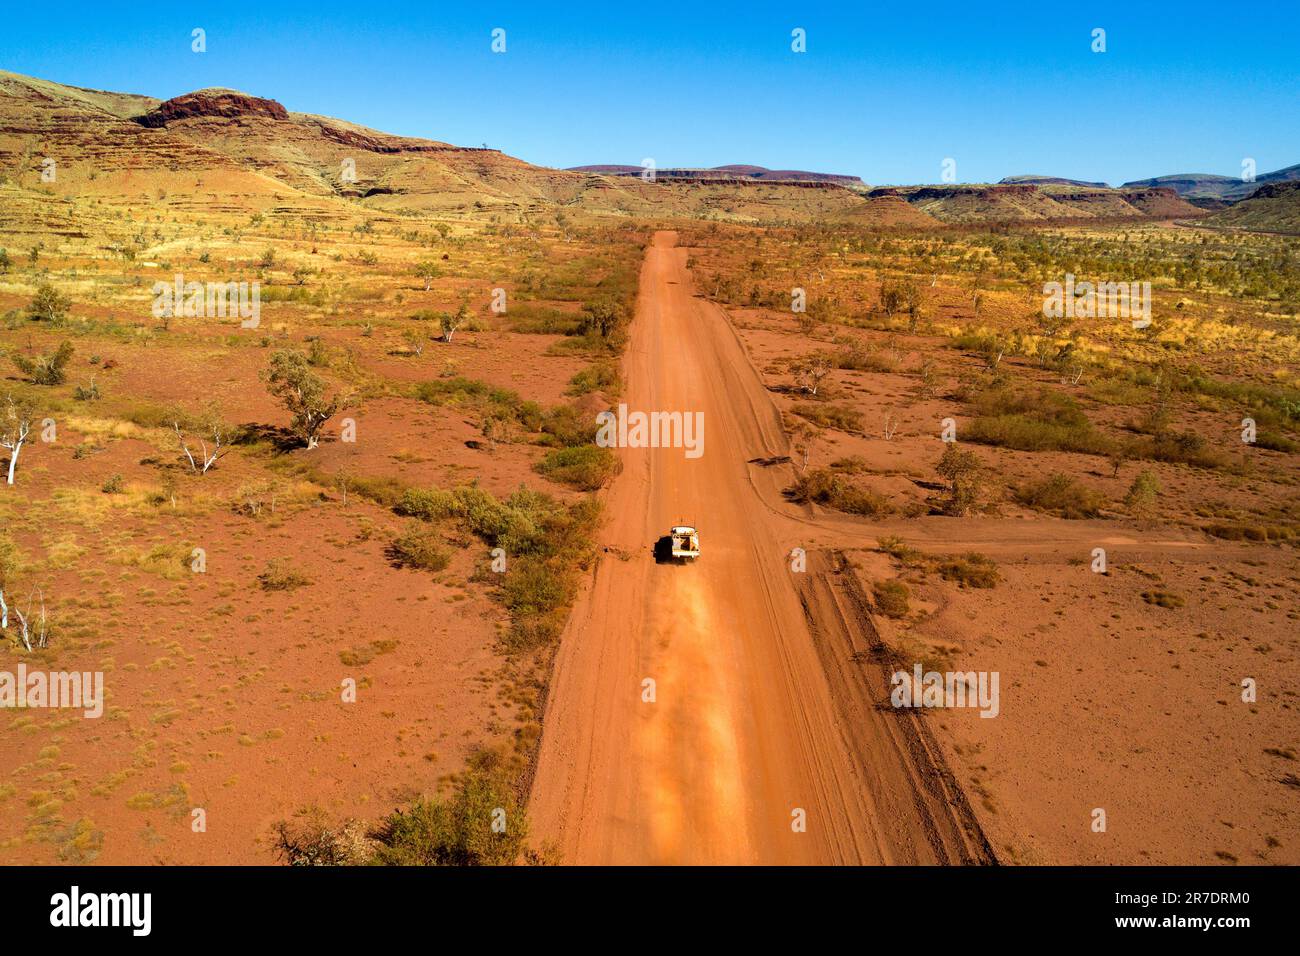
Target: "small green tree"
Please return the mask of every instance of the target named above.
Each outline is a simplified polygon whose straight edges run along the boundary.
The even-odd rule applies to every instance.
[[[1125,497],[1125,505],[1133,514],[1141,516],[1148,515],[1153,511],[1157,499],[1161,491],[1161,487],[1154,473],[1147,469],[1143,469],[1134,479]]]
[[[455,314],[444,312],[439,316],[443,341],[447,343],[451,342],[456,331],[467,323],[471,317],[470,310],[466,304],[462,304]]]
[[[55,352],[30,358],[16,353],[11,358],[16,367],[35,384],[51,386],[62,384],[66,378],[66,368],[74,351],[72,344],[65,340]]]
[[[606,299],[583,306],[584,316],[580,325],[584,334],[596,333],[603,339],[608,340],[621,325],[625,317],[625,312],[622,306],[612,300]]]
[[[816,396],[823,381],[835,367],[831,356],[823,354],[814,354],[802,359],[790,363],[790,370],[794,378],[796,386],[811,395]]]
[[[879,291],[879,307],[885,314],[887,318],[892,318],[894,314],[901,310],[904,305],[904,291],[901,283],[890,279],[882,279]]]
[[[59,321],[66,317],[71,303],[69,299],[61,294],[49,283],[42,283],[38,288],[36,293],[28,307],[28,313],[31,319],[54,322]]]
[[[298,350],[278,350],[272,355],[270,365],[265,374],[269,393],[281,401],[292,415],[291,430],[311,448],[317,447],[321,429],[342,405],[342,398],[337,395],[327,400],[325,382],[312,372],[306,356]]]
[[[14,485],[18,461],[23,446],[29,436],[35,413],[31,404],[25,401],[16,402],[12,396],[8,396],[3,415],[0,415],[0,446],[10,451],[7,472],[7,484]]]
[[[329,351],[322,337],[317,335],[307,337],[308,346],[307,361],[312,367],[328,367],[330,363]]]
[[[428,341],[428,337],[426,333],[419,329],[408,329],[404,331],[402,336],[407,345],[409,352],[417,357],[421,356]]]
[[[971,277],[966,286],[966,291],[970,296],[973,313],[978,316],[984,300],[984,291],[988,288],[989,282],[987,273],[981,270]]]
[[[946,445],[944,452],[936,466],[936,472],[950,483],[949,497],[943,508],[945,514],[960,516],[969,514],[978,505],[981,489],[981,465],[977,456],[971,451],[960,448],[954,441]]]
[[[441,270],[437,263],[429,260],[419,262],[414,270],[416,276],[424,280],[424,289],[427,293],[430,290],[432,281],[438,278],[441,274]]]
[[[908,317],[908,329],[914,331],[925,312],[925,295],[920,285],[913,278],[909,278],[902,283],[900,290],[902,306]]]

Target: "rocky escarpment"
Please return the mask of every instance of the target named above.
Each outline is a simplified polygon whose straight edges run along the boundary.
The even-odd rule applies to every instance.
[[[724,178],[713,176],[691,176],[676,172],[671,175],[664,175],[662,171],[657,171],[651,183],[657,185],[679,184],[736,187],[772,187],[776,186],[801,189],[844,189],[844,184],[835,181],[816,179],[809,179],[782,181],[747,178]]]
[[[1300,181],[1290,181],[1286,182],[1273,182],[1262,185],[1251,195],[1250,199],[1266,199],[1284,197],[1289,198],[1300,197]]]
[[[904,187],[882,187],[870,190],[867,194],[871,198],[894,196],[900,196],[912,202],[920,202],[937,199],[947,199],[955,197],[972,197],[982,199],[997,197],[1031,197],[1039,194],[1038,188],[1033,185],[1007,184],[1009,185],[967,185]]]
[[[1143,189],[1125,189],[1120,191],[1125,201],[1146,215],[1157,218],[1165,218],[1197,214],[1197,207],[1178,194],[1176,190],[1168,187],[1154,187]]]
[[[1295,235],[1300,235],[1300,181],[1278,181],[1263,184],[1249,197],[1204,220],[1205,225]]]
[[[315,125],[320,134],[336,143],[354,149],[386,154],[405,153],[487,153],[501,155],[499,150],[486,147],[464,147],[438,142],[400,137],[352,128],[347,128],[327,122],[315,117],[307,117],[306,121]]]
[[[695,182],[714,181],[732,183],[744,181],[772,183],[820,182],[859,187],[864,185],[860,177],[852,175],[822,173],[803,170],[774,170],[759,166],[737,164],[707,168],[673,167],[655,169],[655,179]],[[569,171],[608,176],[641,178],[645,172],[644,167],[616,164],[598,164],[570,167]]]
[[[227,118],[257,117],[285,121],[289,119],[288,111],[279,103],[273,100],[252,96],[231,90],[217,89],[208,89],[185,94],[163,102],[156,109],[136,118],[136,122],[150,128],[160,128],[179,120],[204,117]]]
[[[1063,221],[1077,219],[1127,219],[1172,218],[1195,214],[1197,210],[1183,200],[1171,189],[1159,187],[1126,190],[1053,184],[1021,183],[931,185],[915,187],[883,187],[867,192],[869,198],[899,197],[943,221],[957,223],[984,222]]]

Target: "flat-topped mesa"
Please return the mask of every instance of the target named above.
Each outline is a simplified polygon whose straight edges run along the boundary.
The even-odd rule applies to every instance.
[[[160,128],[173,121],[198,117],[220,117],[224,118],[259,117],[275,120],[289,120],[289,114],[282,105],[274,100],[251,96],[237,91],[226,89],[204,89],[179,96],[161,103],[155,110],[136,118],[136,122],[146,127]]]

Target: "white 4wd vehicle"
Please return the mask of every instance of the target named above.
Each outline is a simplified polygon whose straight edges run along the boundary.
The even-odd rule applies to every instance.
[[[697,530],[692,526],[674,526],[671,530],[671,557],[678,560],[697,559],[700,554],[699,536]]]

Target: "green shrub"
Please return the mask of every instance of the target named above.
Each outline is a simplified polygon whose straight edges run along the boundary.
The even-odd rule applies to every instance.
[[[577,447],[594,443],[597,431],[597,427],[594,416],[585,415],[573,405],[561,405],[549,409],[543,417],[540,428],[546,443],[558,447]]]
[[[571,356],[575,355],[604,356],[617,354],[617,349],[596,334],[578,334],[565,337],[552,343],[548,348],[545,354],[549,356]]]
[[[13,579],[24,566],[24,562],[21,551],[9,535],[5,532],[0,532],[0,592],[10,587]]]
[[[1233,523],[1215,523],[1202,528],[1209,535],[1226,540],[1272,541],[1286,541],[1300,536],[1300,530],[1284,525],[1260,525]]]
[[[621,384],[620,374],[617,365],[611,361],[599,361],[577,373],[571,380],[567,394],[577,396],[591,393],[599,390],[612,397],[617,395]]]
[[[549,559],[525,554],[513,562],[503,582],[503,592],[504,602],[511,611],[524,616],[537,616],[565,608],[575,595],[577,584],[576,575],[564,573],[564,569],[556,566]]]
[[[972,402],[978,417],[965,428],[964,438],[975,442],[1026,451],[1069,451],[1100,455],[1108,454],[1115,443],[1096,430],[1072,396],[1046,389],[1033,393],[1014,391],[1008,388],[993,388],[980,393]]]
[[[956,442],[948,442],[936,468],[937,473],[949,482],[949,493],[942,506],[943,513],[954,516],[963,516],[975,510],[979,503],[983,488],[983,469],[978,457],[971,451],[960,448]]]
[[[526,334],[556,334],[570,336],[578,334],[583,323],[583,316],[575,313],[550,307],[540,306],[533,303],[511,304],[509,315],[511,328],[514,332]]]
[[[457,376],[449,378],[422,382],[415,387],[415,398],[436,405],[477,410],[485,417],[516,421],[527,431],[534,432],[541,429],[544,417],[542,407],[537,402],[522,399],[515,391],[490,385],[482,381]]]
[[[1182,432],[1164,431],[1153,436],[1149,445],[1144,450],[1144,456],[1158,461],[1187,464],[1210,469],[1220,467],[1227,462],[1222,453],[1207,444],[1201,436],[1192,432]]]
[[[1021,486],[1015,493],[1016,500],[1028,507],[1069,519],[1095,518],[1104,505],[1104,496],[1099,492],[1081,485],[1068,475],[1057,473],[1038,481]]]
[[[816,503],[849,513],[872,517],[881,517],[893,513],[893,508],[884,497],[854,484],[840,474],[828,469],[815,469],[799,476],[794,485],[787,489],[786,494],[793,500],[800,503]]]
[[[352,493],[387,507],[393,507],[408,489],[401,480],[390,476],[351,476],[348,481]]]
[[[851,432],[860,432],[862,428],[862,417],[860,412],[850,407],[827,403],[796,403],[790,411],[821,427],[834,428]]]
[[[941,560],[938,564],[938,571],[945,580],[955,581],[962,587],[969,587],[987,589],[995,587],[1000,579],[995,563],[989,557],[976,553],[969,553],[963,556],[950,556]]]
[[[436,489],[407,489],[393,507],[398,514],[430,520],[439,520],[460,514],[460,506],[455,493]]]
[[[1150,470],[1143,470],[1134,479],[1125,497],[1125,504],[1132,513],[1139,514],[1145,514],[1153,510],[1156,501],[1161,491],[1161,487],[1155,475]]]
[[[319,308],[326,304],[327,298],[323,291],[310,289],[302,285],[282,286],[263,284],[260,289],[260,303],[289,302],[313,306]]]
[[[1107,455],[1113,445],[1106,437],[1097,433],[1089,426],[1076,426],[1044,421],[1033,416],[1011,415],[992,418],[978,418],[967,426],[964,435],[970,441],[1024,451],[1065,451],[1099,455]]]
[[[485,773],[471,772],[461,780],[450,799],[423,798],[389,816],[377,835],[380,845],[374,856],[374,863],[391,866],[506,866],[516,864],[525,852],[529,826],[526,813],[506,784]],[[492,826],[497,819],[502,819],[505,828]]]
[[[597,335],[607,341],[617,341],[629,319],[629,311],[622,303],[611,297],[583,305],[583,315],[580,320],[580,331],[585,334]]]
[[[415,524],[410,526],[390,543],[390,553],[394,560],[406,567],[436,572],[444,570],[451,562],[451,552],[443,546],[437,533],[426,526]]]
[[[1146,603],[1168,609],[1176,609],[1185,606],[1185,599],[1178,595],[1162,590],[1153,590],[1142,593],[1142,598]]]
[[[889,515],[894,512],[894,508],[885,497],[855,485],[848,485],[832,502],[834,507],[847,513],[877,518]]]
[[[63,341],[55,352],[30,358],[16,353],[11,356],[13,363],[22,372],[36,385],[52,386],[62,384],[66,379],[66,368],[75,350],[70,342]]]
[[[894,558],[907,566],[914,566],[924,563],[925,557],[920,551],[904,544],[901,538],[892,535],[882,537],[877,541],[878,550]]]
[[[74,400],[79,401],[95,401],[101,398],[101,394],[97,385],[92,377],[86,386],[78,385],[74,388],[73,395]]]
[[[511,556],[552,554],[556,549],[552,546],[557,528],[570,522],[572,510],[545,493],[522,486],[502,501],[476,485],[465,485],[449,491],[436,489],[410,490],[404,494],[395,509],[399,514],[431,520],[455,519],[463,521],[468,528],[491,547],[502,547]]]
[[[1266,432],[1260,431],[1256,439],[1256,445],[1261,448],[1287,453],[1294,453],[1300,449],[1300,444],[1285,436],[1272,432]]]
[[[161,405],[149,403],[132,405],[118,412],[118,417],[144,428],[170,428],[172,424],[171,410]]]
[[[311,336],[308,340],[308,347],[307,360],[308,364],[314,367],[328,367],[330,363],[329,350],[321,336]]]
[[[70,299],[62,295],[48,281],[39,285],[36,293],[28,307],[29,317],[34,320],[54,322],[60,321],[66,317],[71,304]]]
[[[876,372],[881,373],[896,371],[898,362],[894,355],[865,347],[858,343],[848,348],[837,351],[830,357],[836,369]]]
[[[581,490],[598,490],[617,474],[620,464],[617,456],[609,449],[591,445],[561,448],[550,451],[535,467],[538,472],[556,481]]]
[[[599,525],[600,504],[592,497],[567,506],[546,494],[522,486],[503,500],[473,484],[447,491],[435,489],[406,491],[396,506],[398,513],[431,521],[450,520],[460,522],[491,548],[502,548],[506,555],[506,571],[503,575],[486,574],[485,579],[501,585],[497,594],[511,613],[512,627],[502,641],[511,653],[544,645],[559,637],[583,571],[589,567],[595,553],[594,535]],[[408,534],[432,537],[434,531],[415,524]]]
[[[870,470],[869,464],[866,459],[861,456],[855,455],[844,458],[835,460],[829,466],[832,471],[848,474],[858,474]]]
[[[909,599],[910,592],[906,584],[900,581],[891,580],[887,581],[878,581],[872,586],[876,605],[880,612],[891,618],[898,619],[905,617],[910,609]]]
[[[261,588],[268,591],[287,591],[310,584],[311,580],[304,574],[293,567],[286,558],[276,558],[268,562],[264,571],[258,577],[258,581]]]

